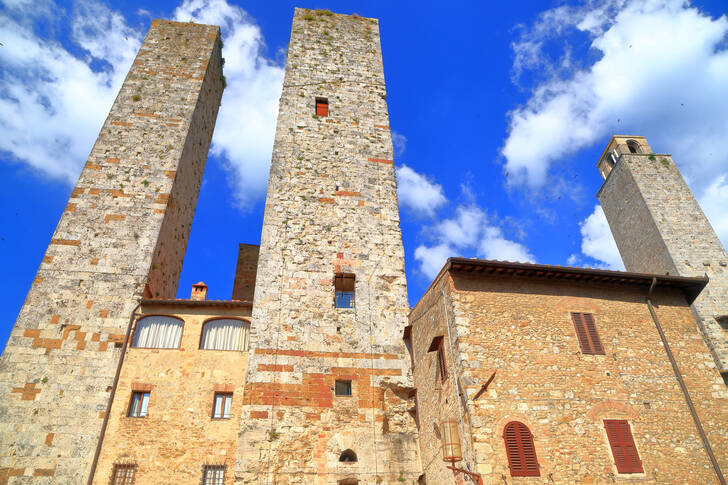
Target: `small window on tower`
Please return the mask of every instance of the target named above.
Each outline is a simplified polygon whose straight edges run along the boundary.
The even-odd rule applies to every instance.
[[[328,117],[328,98],[316,97],[316,116],[323,117]]]
[[[352,394],[351,381],[347,380],[336,380],[335,383],[335,396],[351,396]]]
[[[214,398],[213,415],[213,419],[229,419],[230,417],[232,397],[232,393],[215,393]]]
[[[150,392],[140,391],[133,392],[128,411],[128,417],[142,418],[146,417],[150,394]]]
[[[631,153],[640,153],[640,148],[638,143],[634,140],[627,140],[627,145],[630,152]]]
[[[335,308],[354,308],[355,286],[355,275],[351,274],[339,273],[335,275]]]

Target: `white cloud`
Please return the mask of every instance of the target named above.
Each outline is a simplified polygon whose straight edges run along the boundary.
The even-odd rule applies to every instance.
[[[721,175],[708,186],[700,200],[700,204],[722,243],[724,248],[728,248],[728,209],[728,174]]]
[[[584,255],[601,263],[597,266],[607,269],[618,270],[624,270],[624,266],[620,255],[602,208],[600,205],[596,205],[593,212],[579,224],[582,237],[581,251]],[[579,263],[582,260],[576,255],[571,255],[567,263],[571,265]]]
[[[392,129],[391,136],[393,145],[394,155],[397,156],[401,156],[405,152],[407,140],[406,136],[397,132]]]
[[[1,76],[0,81],[0,149],[13,161],[27,164],[45,175],[71,183],[75,181],[140,45],[143,33],[130,27],[122,15],[97,2],[83,1],[76,2],[71,24],[71,47],[64,46],[52,39],[45,38],[33,30],[33,19],[40,15],[23,0],[14,0],[0,19],[4,45],[0,51]],[[237,202],[245,206],[262,197],[266,186],[284,69],[264,56],[265,45],[260,29],[242,9],[223,0],[186,0],[174,12],[174,19],[220,25],[224,41],[225,73],[227,82],[213,138],[212,153],[221,157],[229,173]],[[44,10],[59,8],[48,1],[43,1]]]
[[[454,217],[439,222],[432,229],[431,237],[434,243],[430,246],[423,244],[416,248],[414,256],[420,265],[419,270],[429,278],[434,278],[449,257],[461,256],[524,262],[535,261],[534,257],[526,247],[519,243],[505,238],[502,229],[497,221],[490,220],[485,212],[475,204],[457,206]]]
[[[0,151],[9,154],[12,161],[26,163],[41,173],[71,183],[75,181],[127,71],[140,44],[141,35],[127,26],[123,17],[100,4],[79,2],[71,23],[71,40],[84,50],[84,58],[76,57],[55,41],[42,38],[33,31],[30,19],[38,14],[32,8],[12,10],[0,16],[0,29],[3,33],[3,46],[0,50],[0,63],[3,67],[0,82]],[[90,67],[92,61],[101,64],[102,68],[94,70]]]
[[[534,87],[528,102],[510,113],[509,133],[502,149],[510,184],[544,187],[552,164],[593,144],[605,144],[613,132],[645,135],[656,152],[671,152],[696,193],[701,193],[728,164],[728,152],[722,149],[728,128],[728,97],[724,94],[728,81],[728,53],[725,42],[728,31],[728,17],[713,19],[681,0],[627,1],[593,2],[582,8],[561,7],[545,12],[514,46],[514,74],[517,79],[526,69],[534,69],[548,77]],[[560,57],[550,61],[548,69],[543,64],[549,56],[543,45],[556,37],[565,45],[571,35],[590,36],[592,49],[600,55],[597,61],[583,68],[575,67],[569,61],[570,47],[562,47]]]
[[[415,213],[424,215],[430,217],[434,215],[436,209],[444,204],[448,200],[444,197],[442,186],[429,179],[425,176],[418,173],[406,165],[402,165],[396,168],[396,174],[398,186],[398,198],[401,206],[411,210]]]
[[[264,56],[265,43],[260,29],[242,8],[229,4],[224,0],[186,0],[174,11],[174,19],[182,21],[192,21],[220,26],[224,42],[223,55],[226,60],[224,70],[227,82],[213,137],[212,154],[224,156],[234,187],[234,194],[239,204],[244,208],[264,196],[268,177],[280,95],[282,88],[284,69]]]

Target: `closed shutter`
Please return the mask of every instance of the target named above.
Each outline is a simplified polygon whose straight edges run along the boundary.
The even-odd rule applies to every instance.
[[[583,354],[601,355],[605,354],[594,320],[593,315],[589,313],[580,313],[572,312],[571,315],[577,337]]]
[[[444,346],[441,345],[438,349],[437,354],[438,362],[440,373],[441,381],[444,382],[446,381],[448,376],[446,360],[445,355]]]
[[[317,98],[316,101],[316,116],[323,117],[329,116],[328,115],[328,100],[325,98]]]
[[[643,473],[644,471],[631,433],[631,429],[627,420],[603,420],[618,473]]]
[[[536,455],[532,434],[526,425],[520,422],[509,422],[505,427],[503,434],[511,476],[515,477],[532,476],[540,476],[540,471]]]

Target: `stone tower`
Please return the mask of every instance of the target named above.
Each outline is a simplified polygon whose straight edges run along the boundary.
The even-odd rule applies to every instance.
[[[218,27],[155,20],[151,27],[93,147],[59,223],[0,360],[0,478],[28,476],[35,483],[86,483],[95,458],[123,345],[139,297],[174,297],[223,87],[220,38]]]
[[[605,213],[627,271],[686,276],[709,276],[710,282],[692,306],[704,336],[713,353],[717,365],[725,379],[728,372],[728,308],[728,255],[669,154],[654,154],[644,137],[613,136],[597,165],[605,181],[597,195]]]
[[[235,483],[276,484],[396,483],[416,481],[420,472],[415,421],[409,411],[414,405],[410,360],[402,335],[407,323],[408,305],[395,178],[378,25],[373,19],[296,8],[288,52],[265,209],[251,327],[251,351],[246,385]],[[335,288],[346,297],[335,302]]]

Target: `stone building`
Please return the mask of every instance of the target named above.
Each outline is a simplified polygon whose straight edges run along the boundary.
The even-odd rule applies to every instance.
[[[240,244],[231,300],[209,301],[204,283],[194,284],[189,298],[174,297],[224,82],[218,27],[154,20],[75,187],[0,361],[0,484],[298,484],[347,485],[464,483],[465,473],[453,474],[442,461],[442,442],[456,444],[463,459],[454,465],[491,483],[533,481],[546,483],[681,482],[712,483],[726,463],[728,395],[689,308],[709,301],[714,319],[726,301],[719,282],[725,264],[701,222],[695,235],[683,224],[670,237],[706,240],[689,264],[711,267],[708,298],[701,295],[706,278],[676,276],[656,263],[640,269],[663,276],[451,258],[416,307],[409,310],[378,21],[373,19],[296,8],[278,117],[260,246]],[[638,188],[623,182],[612,188],[630,160],[600,166],[607,179],[599,197]],[[626,233],[653,211],[630,205],[609,216]],[[689,198],[684,191],[661,202],[678,212]],[[669,177],[656,183],[685,185],[675,168],[668,165]],[[623,256],[639,249],[640,241],[620,244]],[[657,250],[656,261],[670,260]]]
[[[710,280],[705,289],[692,305],[693,310],[706,340],[713,353],[717,365],[728,383],[728,255],[669,154],[654,154],[643,136],[613,136],[597,165],[605,181],[597,196],[603,209],[627,270],[664,274],[691,276],[708,276]]]

